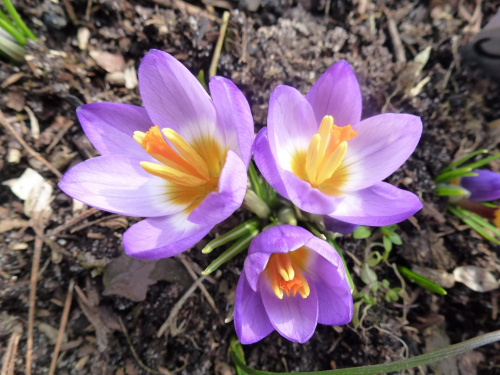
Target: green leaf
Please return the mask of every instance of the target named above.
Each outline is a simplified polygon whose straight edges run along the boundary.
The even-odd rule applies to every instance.
[[[390,252],[392,249],[392,243],[388,236],[383,236],[383,242],[384,248],[386,252]]]
[[[403,266],[398,265],[397,267],[399,272],[406,278],[411,281],[424,288],[434,293],[442,295],[446,295],[448,293],[443,288],[434,282]]]
[[[442,172],[446,172],[451,170],[461,165],[475,156],[481,154],[486,153],[489,151],[486,149],[481,149],[473,152],[472,152],[466,156],[451,164],[447,167],[442,170]]]
[[[267,196],[266,192],[265,192],[260,179],[259,178],[258,174],[253,161],[251,161],[249,165],[248,172],[248,174],[251,185],[252,188],[258,197],[265,201],[267,201]]]
[[[463,177],[468,177],[477,176],[477,174],[475,173],[471,173],[471,172],[473,168],[467,167],[463,167],[461,168],[455,169],[448,172],[442,173],[435,178],[435,182],[438,183],[450,181],[454,179],[454,178]]]
[[[231,357],[237,366],[250,375],[287,375],[291,374],[300,375],[371,375],[391,373],[428,364],[471,351],[485,345],[500,341],[500,330],[478,336],[461,343],[452,345],[424,354],[411,358],[382,364],[356,367],[343,369],[330,370],[315,372],[297,372],[293,373],[273,372],[257,370],[250,368],[241,360],[233,350],[231,350]]]
[[[203,70],[201,70],[198,72],[197,79],[204,88],[206,90],[208,89],[207,86],[205,79],[205,75]]]
[[[500,241],[494,236],[499,236],[499,229],[494,226],[485,219],[467,210],[456,207],[450,205],[447,208],[450,212],[459,218],[471,228],[486,239],[496,244],[500,244]],[[494,235],[490,234],[493,233]]]
[[[394,225],[384,226],[380,228],[384,236],[389,236],[397,229],[397,225],[396,224],[392,224]]]
[[[400,236],[396,233],[392,233],[389,237],[390,240],[393,244],[398,245],[402,245],[402,240]]]
[[[250,234],[258,227],[260,222],[258,218],[252,218],[220,236],[211,241],[203,248],[202,253],[207,254],[213,251],[214,249],[239,238],[246,235]]]
[[[469,168],[472,170],[479,168],[489,163],[490,162],[500,158],[500,153],[493,155],[480,160],[473,163],[468,164],[463,167],[465,168]]]
[[[25,36],[36,41],[37,39],[36,37],[31,31],[24,23],[12,4],[10,0],[2,0],[3,3],[7,11],[13,20],[19,27],[23,32]]]
[[[203,275],[207,275],[213,272],[219,268],[223,264],[231,259],[235,256],[248,248],[252,239],[256,237],[259,233],[259,230],[255,229],[254,231],[245,237],[242,237],[223,253],[212,262],[202,273]]]
[[[460,186],[448,185],[444,185],[440,186],[436,186],[435,190],[438,196],[467,196],[471,193],[469,191],[465,189]]]
[[[371,236],[372,232],[371,231],[368,227],[360,225],[354,230],[353,234],[353,238],[360,240],[361,239],[365,239]]]
[[[243,348],[241,344],[237,338],[233,336],[230,340],[230,347],[231,355],[235,355],[244,365],[246,365],[246,361],[245,361]],[[239,367],[241,366],[236,365],[236,369],[237,375],[247,375],[249,374]]]

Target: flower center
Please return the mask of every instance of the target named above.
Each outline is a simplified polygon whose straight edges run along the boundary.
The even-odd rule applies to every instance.
[[[332,116],[325,116],[322,120],[318,132],[312,138],[308,147],[307,152],[301,151],[297,152],[292,161],[292,172],[300,178],[311,183],[312,186],[321,190],[325,190],[325,193],[335,193],[329,189],[322,189],[321,184],[329,185],[336,182],[334,174],[338,169],[342,162],[347,150],[347,142],[351,139],[357,136],[357,132],[352,129],[351,125],[340,127],[334,125],[334,121]]]
[[[161,131],[158,126],[153,126],[146,133],[139,131],[134,132],[134,138],[145,150],[149,154],[162,164],[143,160],[140,164],[143,169],[154,176],[160,177],[170,182],[167,188],[167,193],[177,204],[190,204],[192,210],[211,192],[217,190],[219,177],[225,161],[227,150],[223,150],[213,138],[202,138],[189,144],[176,132],[172,129],[166,128]]]
[[[273,291],[278,298],[282,300],[284,293],[289,297],[291,293],[294,296],[299,293],[302,298],[307,298],[310,293],[310,288],[307,281],[302,274],[300,269],[302,268],[309,252],[304,248],[299,249],[288,253],[275,253],[271,255],[265,269],[266,274],[270,281]]]

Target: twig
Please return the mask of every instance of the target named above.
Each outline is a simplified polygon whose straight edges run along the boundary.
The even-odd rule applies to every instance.
[[[66,11],[73,25],[78,25],[79,23],[73,8],[69,0],[63,0],[63,3]]]
[[[123,217],[122,215],[114,214],[106,216],[105,216],[95,220],[82,224],[71,229],[70,232],[72,234],[77,232],[88,227],[99,223],[105,221],[117,218],[119,218]]]
[[[27,344],[26,363],[26,368],[25,375],[31,375],[32,360],[33,342],[33,332],[34,324],[35,306],[36,292],[38,276],[39,267],[43,242],[42,238],[36,235],[35,241],[32,267],[31,274],[29,305],[28,332]]]
[[[145,370],[150,373],[157,374],[161,374],[161,372],[153,369],[144,364],[142,360],[139,357],[133,345],[129,336],[126,328],[120,316],[118,316],[119,323],[123,333],[124,333],[126,339],[132,353],[135,359],[140,366]]]
[[[62,174],[37,152],[32,149],[15,131],[11,124],[7,121],[2,111],[0,109],[0,124],[6,128],[14,137],[26,150],[30,154],[44,165],[54,174],[59,178],[61,178]]]
[[[174,306],[171,310],[169,316],[160,328],[156,335],[159,339],[170,327],[173,321],[182,307],[184,303],[191,295],[202,282],[205,278],[205,275],[196,280],[193,284],[179,300]]]
[[[219,314],[219,311],[216,306],[215,303],[203,284],[200,284],[200,289],[210,305],[216,314]],[[178,257],[178,258],[182,263],[194,281],[196,281],[198,278],[196,274],[187,260],[182,256]]]
[[[86,219],[87,217],[91,216],[99,211],[99,209],[95,208],[89,208],[89,209],[83,212],[78,216],[59,226],[50,232],[48,236],[56,236],[61,232],[75,225],[82,220]]]
[[[406,63],[406,58],[404,48],[398,30],[396,22],[392,16],[392,14],[386,6],[380,3],[382,9],[386,16],[388,21],[388,29],[391,36],[392,41],[394,49],[394,53],[396,58],[396,61],[400,63]]]
[[[246,26],[246,18],[243,18],[244,21],[242,27],[242,53],[240,58],[238,61],[239,64],[244,63],[246,63],[247,56],[248,42],[248,38]],[[244,13],[241,14],[244,16]]]
[[[14,373],[15,365],[15,358],[16,358],[19,341],[22,335],[22,331],[14,331],[11,336],[9,340],[8,346],[3,359],[3,363],[1,373],[1,375],[11,375]]]
[[[215,48],[211,64],[209,70],[209,76],[210,78],[216,75],[218,63],[223,45],[223,43],[226,32],[230,14],[228,11],[224,11],[222,18],[222,23],[220,29],[219,36]]]
[[[56,134],[51,143],[47,148],[46,151],[47,153],[51,151],[59,142],[70,128],[74,125],[74,122],[70,120],[69,120],[67,124]]]
[[[73,290],[75,284],[75,280],[71,280],[68,289],[63,311],[56,344],[55,346],[50,368],[49,375],[54,375],[56,368],[58,356],[61,346],[68,318],[71,305]]]

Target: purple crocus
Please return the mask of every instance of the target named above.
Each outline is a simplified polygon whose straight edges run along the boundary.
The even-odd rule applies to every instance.
[[[458,183],[470,193],[468,200],[473,201],[490,201],[500,199],[500,174],[489,170],[474,170],[470,172],[477,174],[477,176],[465,177],[460,178]]]
[[[237,286],[234,313],[234,321],[237,334],[243,345],[257,342],[275,330],[290,341],[303,343],[309,340],[314,333],[317,323],[329,325],[342,325],[351,321],[353,312],[353,302],[346,277],[345,269],[338,253],[326,242],[314,236],[303,228],[289,225],[281,225],[270,228],[258,235],[252,242]]]
[[[500,174],[489,170],[472,170],[471,173],[478,174],[475,176],[463,177],[450,183],[454,184],[458,184],[469,192],[471,194],[466,198],[455,203],[491,221],[500,229],[500,207],[485,205],[476,202],[485,202],[500,199]]]
[[[209,84],[211,98],[195,77],[171,55],[158,50],[151,50],[142,60],[139,70],[139,89],[145,108],[119,103],[94,103],[78,107],[77,115],[88,138],[102,156],[88,160],[75,166],[63,176],[59,186],[66,194],[91,206],[114,213],[148,218],[127,229],[123,236],[123,243],[126,253],[137,258],[154,259],[172,256],[189,248],[200,240],[218,223],[230,216],[241,204],[245,194],[247,181],[246,172],[250,160],[253,137],[253,121],[248,103],[243,95],[231,81],[222,77],[213,77]]]
[[[304,211],[328,216],[327,220],[334,228],[337,221],[352,224],[339,229],[344,232],[351,230],[357,225],[383,226],[401,222],[415,213],[423,206],[417,196],[382,181],[402,165],[414,150],[421,136],[422,124],[419,117],[407,114],[382,114],[361,121],[361,93],[356,77],[347,62],[342,61],[335,64],[319,78],[305,97],[294,88],[282,85],[277,87],[271,95],[267,128],[263,128],[257,135],[254,148],[254,155],[258,168],[270,184],[282,195]]]

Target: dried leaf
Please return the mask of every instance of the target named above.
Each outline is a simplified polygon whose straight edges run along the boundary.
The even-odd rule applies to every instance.
[[[143,301],[146,297],[148,287],[161,280],[178,284],[182,286],[186,289],[192,284],[192,280],[183,267],[177,260],[171,258],[167,258],[155,261],[149,261],[132,258],[126,255],[123,255],[112,260],[110,264],[106,267],[103,277],[103,281],[105,288],[102,295],[119,295],[136,302]]]
[[[91,57],[95,60],[98,65],[109,73],[116,72],[123,72],[126,66],[124,58],[121,54],[113,54],[108,52],[100,51],[96,51],[94,50],[89,53]]]
[[[157,262],[137,259],[123,255],[115,259],[107,266],[104,272],[103,281],[105,288],[102,295],[118,295],[129,299],[136,302],[145,300],[148,286],[157,283],[150,276]]]
[[[500,285],[499,281],[494,277],[492,273],[483,268],[478,267],[474,266],[461,266],[463,267],[458,267],[453,271],[453,275],[456,281],[460,282],[464,284],[471,289],[477,292],[486,292],[491,291],[497,289]]]
[[[3,184],[9,186],[15,195],[22,200],[25,200],[24,207],[24,212],[28,217],[32,217],[40,215],[46,218],[50,216],[52,212],[50,205],[52,198],[53,188],[40,174],[31,168],[27,168],[21,176],[21,177],[3,182]]]

